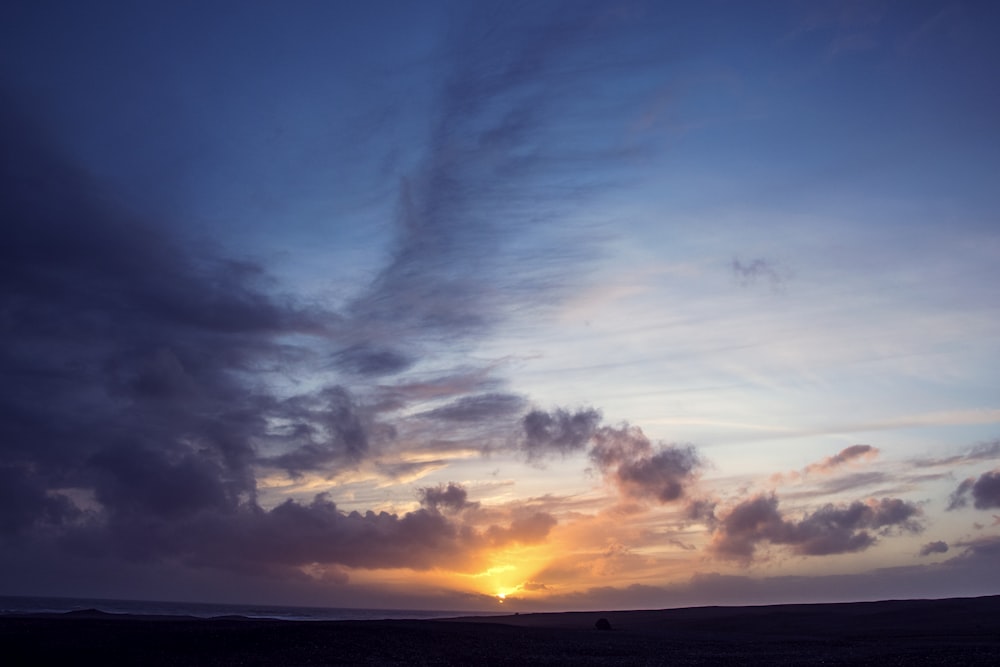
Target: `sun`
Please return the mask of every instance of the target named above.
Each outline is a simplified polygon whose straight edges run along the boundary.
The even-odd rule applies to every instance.
[[[512,588],[506,587],[498,588],[495,594],[494,594],[500,604],[503,604],[510,594],[516,593],[520,590],[521,586],[520,585]]]

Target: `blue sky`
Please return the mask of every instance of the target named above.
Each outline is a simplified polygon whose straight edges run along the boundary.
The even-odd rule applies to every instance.
[[[990,594],[1000,546],[1000,409],[995,388],[1000,364],[1000,248],[997,14],[989,2],[580,3],[169,3],[14,3],[2,29],[4,282],[0,460],[0,593],[318,604],[363,607],[569,609]]]

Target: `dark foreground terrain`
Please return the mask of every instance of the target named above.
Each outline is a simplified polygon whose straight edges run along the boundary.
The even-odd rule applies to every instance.
[[[0,617],[0,644],[5,665],[356,665],[521,665],[525,664],[626,665],[759,664],[1000,665],[1000,596],[965,599],[755,607],[718,607],[655,611],[563,613],[421,621],[295,622],[233,618],[213,619],[120,616],[94,612]],[[595,630],[595,622],[602,617],[610,621],[611,631]]]

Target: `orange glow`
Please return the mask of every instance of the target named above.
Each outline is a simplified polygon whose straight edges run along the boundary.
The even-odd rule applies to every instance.
[[[470,588],[484,594],[495,598],[500,603],[515,595],[520,596],[526,592],[526,586],[553,560],[552,544],[539,544],[497,550],[488,555],[487,568],[474,574],[460,575],[465,581],[463,588]],[[528,595],[534,597],[535,593],[528,588]]]

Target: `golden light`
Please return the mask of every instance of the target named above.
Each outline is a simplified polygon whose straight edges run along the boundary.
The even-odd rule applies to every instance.
[[[512,550],[509,549],[493,553],[491,566],[482,571],[464,576],[474,581],[473,587],[481,592],[496,598],[501,605],[507,598],[521,592],[525,584],[539,568],[535,563],[525,557],[525,549]]]

